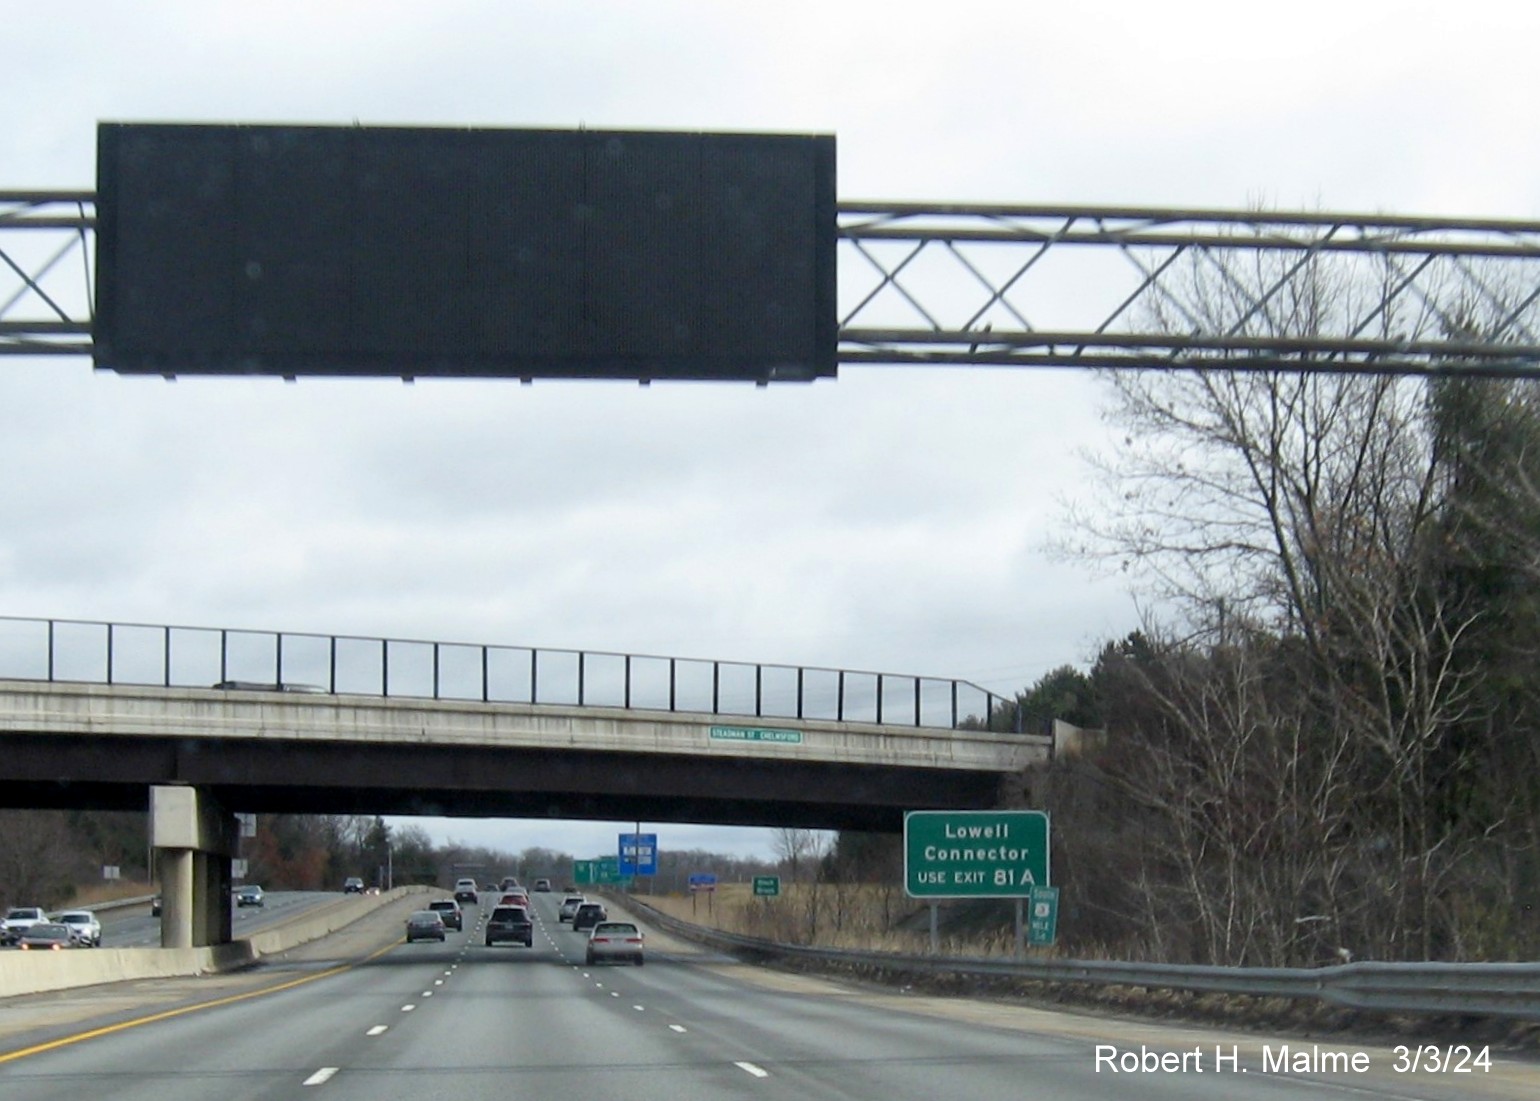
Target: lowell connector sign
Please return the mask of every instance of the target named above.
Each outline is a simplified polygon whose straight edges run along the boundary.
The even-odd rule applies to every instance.
[[[906,891],[910,896],[928,898],[985,897],[1030,897],[1033,888],[1049,886],[1049,829],[1047,813],[1036,811],[912,811],[904,817]]]

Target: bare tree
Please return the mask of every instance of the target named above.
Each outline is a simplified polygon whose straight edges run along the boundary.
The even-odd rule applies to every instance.
[[[1113,375],[1111,419],[1123,430],[1123,447],[1101,464],[1108,489],[1097,511],[1079,514],[1080,552],[1119,563],[1172,611],[1189,644],[1168,641],[1147,727],[1129,735],[1144,745],[1144,773],[1130,778],[1133,794],[1162,820],[1170,863],[1157,881],[1175,885],[1202,932],[1201,954],[1224,962],[1297,956],[1296,920],[1327,919],[1373,954],[1426,959],[1451,951],[1438,899],[1482,838],[1459,824],[1441,798],[1464,768],[1455,737],[1479,710],[1489,674],[1466,653],[1483,608],[1449,593],[1445,565],[1447,462],[1423,383],[1398,378],[1244,371]],[[1258,260],[1272,269],[1241,271],[1209,256],[1194,264],[1190,298],[1172,314],[1266,335],[1309,335],[1356,290],[1324,285],[1308,261]],[[1415,318],[1369,312],[1385,334],[1421,326],[1448,314],[1431,306]],[[1304,914],[1280,904],[1290,888],[1314,890],[1325,913]],[[1281,667],[1293,681],[1290,695],[1266,687]],[[1286,824],[1312,847],[1280,846]]]
[[[6,841],[0,848],[0,904],[53,907],[67,900],[82,869],[71,842],[63,812],[39,810],[0,810],[0,834]]]

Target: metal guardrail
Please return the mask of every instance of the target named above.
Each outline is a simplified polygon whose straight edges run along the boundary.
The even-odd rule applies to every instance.
[[[151,903],[157,895],[151,894],[147,895],[117,899],[85,905],[77,908],[90,910],[94,912],[104,912],[130,908]]]
[[[866,971],[1008,979],[1296,999],[1314,999],[1357,1010],[1417,1014],[1454,1014],[1540,1020],[1540,963],[1401,963],[1366,961],[1316,968],[1250,968],[1109,961],[1043,960],[1002,960],[974,957],[911,955],[798,946],[734,934],[681,921],[628,896],[624,904],[645,911],[648,920],[670,932],[730,952],[746,953],[763,958],[786,958]]]
[[[290,632],[0,616],[0,679],[184,688],[237,686],[432,700],[565,705],[699,713],[759,719],[804,719],[958,729],[1015,709],[1015,703],[964,680],[827,668],[604,652]]]

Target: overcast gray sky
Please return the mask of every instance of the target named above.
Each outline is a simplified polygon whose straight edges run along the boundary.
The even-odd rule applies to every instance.
[[[838,381],[787,387],[472,382],[157,380],[96,376],[85,359],[0,361],[0,614],[276,629],[670,654],[961,677],[1009,694],[1064,662],[1085,666],[1100,642],[1135,626],[1135,603],[1116,583],[1047,557],[1043,546],[1088,482],[1078,448],[1102,446],[1095,382],[1073,373],[844,368]],[[1540,13],[1508,3],[1080,3],[527,3],[503,0],[236,3],[94,0],[69,17],[29,2],[0,0],[7,45],[1,70],[0,189],[94,187],[98,120],[275,122],[810,131],[836,134],[840,198],[1335,209],[1535,218],[1540,212],[1540,150],[1532,135],[1540,78],[1530,56]],[[542,844],[586,855],[612,848],[615,825],[428,822],[433,835],[516,849]],[[769,832],[657,826],[662,846],[769,852]]]

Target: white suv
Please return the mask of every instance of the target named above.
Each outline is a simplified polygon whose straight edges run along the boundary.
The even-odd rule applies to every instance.
[[[14,907],[6,911],[4,919],[0,921],[0,944],[15,944],[23,933],[34,925],[47,922],[48,918],[44,910],[37,907]]]
[[[77,944],[88,947],[100,947],[102,938],[102,927],[94,913],[88,910],[72,910],[59,913],[54,920],[70,927],[72,937]]]

